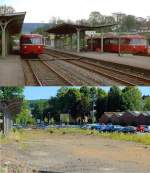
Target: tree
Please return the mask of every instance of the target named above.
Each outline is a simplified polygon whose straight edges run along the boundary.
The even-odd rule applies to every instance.
[[[76,107],[81,97],[79,90],[75,88],[70,88],[67,92],[64,97],[64,102],[65,100],[64,104],[64,108],[66,109],[64,113],[70,113],[72,116],[73,117],[75,118],[77,114],[77,107]]]
[[[142,95],[140,91],[137,87],[125,87],[122,91],[122,106],[123,110],[128,111],[142,111]]]
[[[144,106],[143,110],[146,111],[150,111],[150,97],[147,97],[144,101]]]
[[[122,105],[121,107],[122,103],[121,90],[119,87],[115,86],[114,86],[112,87],[111,87],[109,92],[108,93],[108,111],[121,111],[122,109]]]
[[[96,116],[97,122],[98,120],[105,111],[107,111],[107,98],[108,100],[106,92],[104,90],[100,89],[97,90],[98,93],[96,103]]]
[[[99,13],[100,12],[94,11],[90,13],[88,21],[91,26],[96,26],[104,23],[104,16]]]
[[[29,106],[27,101],[24,101],[22,106],[21,111],[16,117],[16,123],[19,124],[23,125],[34,124],[35,123],[35,119],[33,117],[32,119],[31,113],[29,109]]]
[[[59,122],[60,120],[60,115],[59,117],[60,111],[59,102],[57,97],[51,97],[48,102],[48,107],[44,110],[43,115],[47,117],[48,119],[48,121],[53,118],[53,119],[55,122]]]
[[[23,87],[0,87],[0,100],[3,101],[7,101],[18,98],[22,99],[24,97],[23,94]]]
[[[81,116],[82,120],[83,118],[84,120],[85,116],[89,116],[90,114],[92,104],[91,101],[92,101],[91,98],[91,93],[94,97],[94,95],[93,95],[95,91],[90,90],[90,88],[86,86],[84,86],[80,88],[80,99],[77,106],[77,114]]]
[[[15,12],[15,9],[11,6],[0,6],[0,14],[11,14]]]
[[[128,15],[124,17],[123,20],[121,28],[121,30],[125,32],[126,30],[126,32],[130,32],[134,29],[136,29],[137,24],[136,26],[137,22],[135,16],[131,15]]]
[[[33,115],[35,119],[40,119],[42,121],[44,116],[43,111],[44,113],[44,109],[46,109],[48,105],[48,101],[46,100],[37,100],[35,101],[30,101],[30,107],[32,111],[32,115]]]

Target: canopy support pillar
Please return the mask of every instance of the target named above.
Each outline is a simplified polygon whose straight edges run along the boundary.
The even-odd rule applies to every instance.
[[[77,29],[77,51],[79,54],[80,50],[80,29]]]
[[[2,32],[2,57],[6,57],[7,53],[8,55],[7,49],[7,45],[6,38],[7,40],[6,35],[6,29],[9,23],[15,19],[9,19],[11,20],[6,21],[8,20],[0,20],[0,25]]]
[[[101,34],[101,53],[105,52],[104,51],[104,37],[102,32]]]

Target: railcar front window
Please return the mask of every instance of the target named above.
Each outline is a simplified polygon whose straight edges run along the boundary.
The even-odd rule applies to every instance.
[[[32,44],[42,44],[42,39],[40,38],[32,38],[31,40]]]
[[[38,45],[42,44],[42,39],[40,38],[27,38],[23,40],[22,43],[25,44],[34,44]]]

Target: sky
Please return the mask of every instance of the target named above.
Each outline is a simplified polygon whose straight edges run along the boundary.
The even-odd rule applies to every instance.
[[[44,99],[48,99],[53,96],[56,96],[58,89],[60,89],[60,87],[25,87],[24,92],[25,98],[28,100]],[[139,87],[140,91],[141,89],[142,95],[150,95],[150,87]],[[109,91],[110,87],[99,87],[105,90],[107,92]]]
[[[19,12],[25,11],[27,12],[25,20],[25,22],[49,22],[49,21],[53,16],[58,17],[65,20],[70,19],[74,21],[80,19],[87,19],[91,11],[99,11],[101,14],[106,15],[110,15],[114,12],[122,12],[128,14],[134,15],[138,17],[145,17],[150,16],[150,9],[149,11],[150,4],[150,0],[41,0],[0,0],[0,4],[4,5],[4,4],[8,5],[12,5],[18,13]]]

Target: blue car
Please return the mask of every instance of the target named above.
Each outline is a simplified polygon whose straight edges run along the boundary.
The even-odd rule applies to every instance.
[[[98,128],[99,132],[104,132],[106,128],[106,125],[101,125],[99,129]]]
[[[119,125],[114,125],[114,132],[123,132],[121,131],[125,128],[123,126]]]
[[[107,125],[104,127],[103,128],[101,131],[106,132],[114,132],[114,125]]]
[[[130,126],[126,127],[124,127],[121,132],[126,133],[135,133],[136,131],[136,129],[134,127]]]

